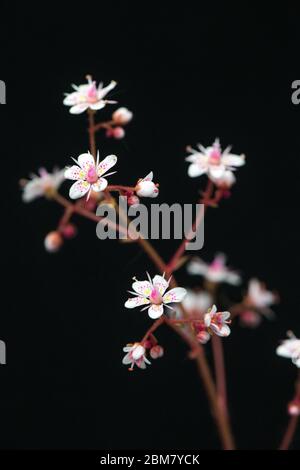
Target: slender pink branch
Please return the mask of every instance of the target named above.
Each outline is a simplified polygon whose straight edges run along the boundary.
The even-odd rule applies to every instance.
[[[125,191],[123,192],[129,191],[131,192],[135,191],[136,188],[135,187],[120,185],[108,185],[106,189],[106,190],[111,191],[116,191],[120,192]]]
[[[297,426],[299,420],[299,416],[291,416],[286,430],[281,443],[279,447],[279,450],[288,450],[292,442]]]
[[[224,413],[228,416],[227,399],[226,376],[225,369],[225,365],[223,349],[222,340],[216,335],[212,335],[212,345],[214,362],[216,379],[217,392],[219,401]]]

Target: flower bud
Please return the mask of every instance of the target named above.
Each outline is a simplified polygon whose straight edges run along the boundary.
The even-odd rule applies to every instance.
[[[120,139],[124,138],[125,134],[125,132],[123,128],[121,127],[115,127],[113,130],[113,137],[116,139]]]
[[[57,252],[61,247],[63,243],[63,239],[59,232],[57,231],[52,231],[45,237],[44,244],[46,251],[51,252]]]
[[[209,340],[210,339],[210,335],[207,331],[203,330],[197,333],[197,337],[198,341],[202,344],[206,344]]]
[[[120,125],[124,125],[131,121],[132,117],[133,117],[133,113],[126,108],[124,107],[120,107],[112,114],[112,118],[114,122]]]
[[[159,190],[157,186],[152,181],[148,181],[142,180],[137,184],[136,189],[136,194],[141,197],[146,197],[155,198],[159,195]]]
[[[299,416],[300,414],[300,400],[298,399],[293,399],[288,405],[288,414],[291,416]]]
[[[128,197],[127,198],[127,202],[129,206],[138,206],[140,202],[139,198],[135,195],[134,194]]]
[[[152,359],[156,359],[162,357],[164,355],[164,351],[163,347],[157,344],[158,345],[153,346],[150,351],[150,355]]]
[[[110,138],[114,136],[114,130],[113,128],[110,128],[106,129],[106,130],[105,134],[107,138]]]
[[[75,237],[77,233],[77,228],[74,224],[68,223],[62,228],[61,232],[65,239],[71,239]]]

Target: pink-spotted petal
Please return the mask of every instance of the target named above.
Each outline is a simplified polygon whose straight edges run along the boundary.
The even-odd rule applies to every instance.
[[[149,297],[152,291],[152,285],[147,281],[135,281],[132,285],[132,289],[133,287],[134,291],[143,296],[148,297]]]
[[[153,304],[148,310],[149,317],[153,319],[156,319],[162,316],[164,311],[163,305],[157,305]]]
[[[167,292],[163,297],[163,302],[167,304],[169,303],[176,302],[181,302],[185,296],[187,292],[186,289],[180,287],[176,287]]]
[[[142,179],[142,181],[152,181],[153,179],[153,172],[151,171],[147,176]]]
[[[77,180],[71,187],[69,193],[70,198],[73,199],[77,199],[84,196],[89,190],[90,189],[90,185],[88,182],[81,180]]]
[[[102,161],[101,161],[97,168],[97,172],[98,176],[102,176],[105,173],[116,164],[117,160],[117,156],[115,155],[109,155]]]
[[[130,309],[144,305],[146,305],[150,303],[149,299],[146,298],[141,296],[136,296],[138,297],[130,298],[125,302],[125,307]]]
[[[92,187],[93,191],[98,192],[102,191],[107,187],[108,183],[108,181],[104,178],[99,178],[97,182],[92,185]]]
[[[73,165],[65,170],[65,174],[64,175],[66,179],[75,180],[84,179],[86,175],[85,171],[80,168],[79,166],[75,165]]]
[[[161,275],[156,275],[153,279],[153,284],[155,288],[159,291],[160,295],[162,295],[163,296],[169,284],[164,277],[160,276]]]
[[[78,163],[81,168],[85,171],[88,171],[90,168],[95,166],[95,161],[93,155],[92,155],[89,153],[83,153],[85,154],[81,154],[78,158]]]

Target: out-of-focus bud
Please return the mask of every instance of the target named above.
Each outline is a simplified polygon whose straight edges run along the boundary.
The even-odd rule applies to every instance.
[[[67,239],[71,239],[75,237],[77,233],[77,228],[74,224],[70,223],[69,223],[65,225],[61,230],[62,235]]]
[[[132,194],[134,195],[130,195],[127,199],[128,205],[131,206],[138,206],[140,202],[139,198],[136,195]]]
[[[288,405],[288,414],[292,416],[299,416],[300,414],[300,399],[293,399]]]
[[[120,125],[124,125],[131,121],[133,115],[134,114],[125,107],[120,107],[112,114],[112,118],[114,122]]]
[[[107,138],[110,138],[114,136],[114,130],[113,128],[110,128],[106,129],[106,130],[105,134]]]
[[[164,351],[163,347],[159,345],[156,345],[152,347],[150,351],[150,355],[152,359],[156,359],[162,357],[164,355]]]
[[[240,314],[240,321],[242,325],[242,326],[247,327],[254,328],[258,326],[261,322],[262,321],[261,314],[260,316],[257,312],[250,310],[246,311],[244,311],[244,312]]]
[[[152,181],[145,180],[141,180],[137,185],[136,188],[136,194],[141,197],[146,197],[155,198],[159,195],[159,190],[155,183]]]
[[[210,339],[210,335],[207,331],[203,330],[197,333],[197,337],[198,341],[202,344],[206,344],[209,340]]]
[[[120,139],[124,138],[125,134],[125,130],[121,127],[118,126],[113,129],[113,137],[116,139]]]
[[[44,243],[45,249],[49,252],[57,252],[61,247],[63,243],[63,239],[61,235],[58,231],[51,231],[45,238]]]

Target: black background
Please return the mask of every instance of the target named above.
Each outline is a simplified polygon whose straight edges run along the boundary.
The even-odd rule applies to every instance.
[[[232,422],[239,448],[276,448],[287,421],[286,402],[292,398],[296,369],[289,361],[275,356],[275,348],[288,328],[300,335],[298,295],[298,222],[299,150],[298,132],[300,108],[291,103],[291,82],[297,78],[297,11],[290,11],[289,32],[287,12],[263,11],[251,3],[244,2],[230,11],[224,3],[206,6],[200,2],[186,2],[180,6],[114,3],[109,7],[102,2],[79,4],[74,2],[66,12],[59,6],[16,7],[2,18],[2,58],[1,77],[7,83],[7,106],[1,106],[2,213],[2,305],[0,321],[0,337],[7,343],[7,366],[0,366],[0,447],[5,448],[103,448],[113,449],[164,448],[218,448],[219,444],[203,389],[193,363],[187,359],[185,345],[164,328],[157,335],[166,349],[165,357],[143,372],[129,373],[121,363],[123,345],[142,336],[150,322],[146,315],[124,309],[123,305],[133,274],[142,279],[146,269],[155,274],[155,269],[138,246],[97,240],[93,223],[78,219],[79,235],[55,255],[46,254],[42,245],[45,235],[55,228],[62,210],[51,202],[39,200],[27,206],[22,203],[17,180],[44,165],[50,170],[56,163],[62,167],[88,148],[86,115],[72,116],[62,104],[63,92],[69,92],[71,83],[82,84],[87,73],[106,83],[112,79],[119,81],[113,97],[134,112],[134,118],[123,141],[106,140],[99,134],[97,144],[102,156],[115,152],[118,156],[118,172],[112,181],[130,185],[152,169],[161,188],[159,202],[194,202],[206,179],[188,179],[185,146],[198,142],[209,145],[218,135],[224,145],[233,144],[235,153],[246,153],[247,165],[239,170],[232,198],[222,203],[220,209],[210,211],[206,218],[205,246],[200,255],[208,260],[219,250],[228,254],[230,264],[242,271],[245,281],[255,275],[281,294],[281,303],[276,309],[277,321],[263,323],[259,329],[251,331],[235,326],[225,345]],[[166,260],[170,257],[177,243],[161,241],[154,243]],[[181,286],[192,282],[182,269],[176,276]],[[299,432],[293,447],[300,448]],[[69,184],[65,183],[62,190],[67,194]],[[294,46],[295,56],[288,48]]]

